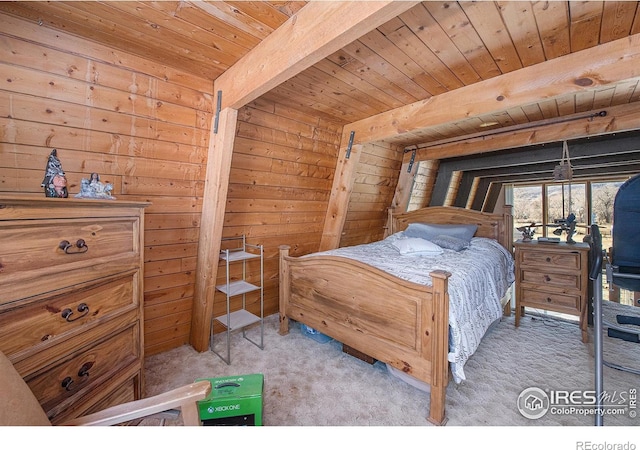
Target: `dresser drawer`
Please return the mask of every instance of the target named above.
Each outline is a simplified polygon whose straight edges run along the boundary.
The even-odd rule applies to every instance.
[[[142,378],[140,366],[134,365],[119,373],[117,377],[110,378],[106,383],[101,385],[99,390],[94,390],[85,395],[72,397],[50,409],[47,410],[47,414],[53,425],[63,424],[67,421],[75,418],[103,410],[109,407],[124,403],[130,402],[141,398],[140,391],[140,383]]]
[[[140,266],[140,251],[139,236],[137,232],[139,218],[128,218],[105,219],[43,220],[0,222],[0,241],[2,245],[2,252],[0,256],[0,284],[4,288],[0,294],[0,304],[4,304],[25,298],[100,278]]]
[[[564,291],[571,289],[580,289],[581,283],[580,276],[577,274],[573,274],[555,273],[551,271],[543,271],[523,269],[521,272],[521,281],[527,283],[535,284],[537,286],[553,286],[559,288]]]
[[[554,292],[546,292],[541,290],[527,289],[521,289],[522,298],[519,302],[525,306],[541,309],[548,309],[555,310],[559,312],[566,312],[571,314],[575,314],[580,311],[580,305],[581,295],[565,295]]]
[[[117,389],[112,392],[105,398],[88,409],[84,414],[89,414],[101,411],[107,408],[117,405],[133,401],[140,397],[136,395],[136,393],[138,382],[135,378],[132,378],[119,385]]]
[[[60,360],[52,367],[47,368],[34,376],[25,379],[32,391],[47,413],[57,405],[77,396],[79,398],[87,393],[108,383],[111,378],[116,376],[122,371],[133,365],[140,367],[139,333],[138,323],[105,340]]]
[[[78,288],[23,305],[0,313],[0,350],[7,355],[13,356],[19,353],[29,354],[42,351],[60,342],[85,331],[89,327],[131,310],[139,308],[140,300],[138,294],[139,271],[135,271],[84,285]]]
[[[579,253],[569,252],[556,253],[549,251],[528,251],[519,253],[521,265],[542,267],[551,270],[557,269],[567,271],[579,271],[581,267],[581,258]]]

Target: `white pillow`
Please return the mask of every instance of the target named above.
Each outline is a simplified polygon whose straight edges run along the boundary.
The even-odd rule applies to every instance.
[[[395,240],[392,245],[399,251],[401,255],[438,255],[443,253],[443,249],[439,246],[429,241],[419,238],[407,238]]]

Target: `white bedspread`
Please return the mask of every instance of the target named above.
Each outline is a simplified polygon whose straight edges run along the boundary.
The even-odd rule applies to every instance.
[[[497,241],[486,238],[473,238],[469,247],[459,252],[446,249],[441,255],[433,256],[400,255],[392,242],[403,237],[401,233],[397,233],[383,240],[369,244],[340,248],[320,253],[350,258],[366,263],[405,280],[431,286],[432,282],[429,273],[434,270],[441,269],[451,273],[449,280],[449,316],[450,334],[448,359],[450,363],[454,381],[458,383],[465,379],[463,367],[467,360],[476,350],[482,338],[491,324],[501,318],[503,312],[500,301],[514,280],[514,258]]]

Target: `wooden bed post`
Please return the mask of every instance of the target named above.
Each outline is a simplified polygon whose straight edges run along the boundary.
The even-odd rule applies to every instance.
[[[503,215],[504,217],[503,222],[505,229],[499,231],[502,238],[503,236],[503,242],[500,243],[513,254],[513,224],[512,205],[504,205],[504,211]]]
[[[387,221],[385,226],[385,230],[384,237],[385,238],[393,234],[394,230],[393,218],[394,208],[392,207],[388,207],[387,210]]]
[[[280,335],[285,335],[289,333],[289,320],[286,314],[286,307],[289,301],[290,290],[289,269],[288,265],[285,259],[289,254],[290,245],[280,245],[279,248],[279,318],[280,325],[279,332]]]
[[[432,300],[433,308],[432,315],[433,325],[431,345],[432,357],[432,374],[430,394],[430,405],[428,421],[437,425],[442,425],[446,424],[445,413],[446,392],[449,376],[449,364],[448,359],[449,345],[448,341],[449,319],[449,308],[448,279],[451,275],[449,272],[438,270],[430,273],[432,280]]]
[[[503,227],[505,228],[499,231],[502,238],[501,244],[513,255],[514,254],[513,237],[513,209],[512,205],[505,204],[504,207],[503,218]],[[503,310],[503,315],[508,318],[511,314],[511,306],[513,291],[512,289],[509,295],[509,299],[505,304]]]

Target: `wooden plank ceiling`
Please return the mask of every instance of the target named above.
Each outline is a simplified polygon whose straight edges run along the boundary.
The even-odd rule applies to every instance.
[[[309,113],[337,120],[347,124],[558,58],[640,33],[640,9],[637,1],[486,1],[476,2],[426,1],[415,6],[271,90],[265,96]],[[226,71],[304,6],[305,1],[164,1],[0,2],[0,10],[107,45],[115,49],[136,54],[213,80]],[[413,132],[399,134],[395,142],[404,146],[426,146],[433,143],[491,132],[501,128],[519,127],[620,105],[635,104],[640,101],[640,88],[637,77],[614,84],[604,83],[596,89],[553,96],[477,117],[461,117],[453,123],[439,124]]]

